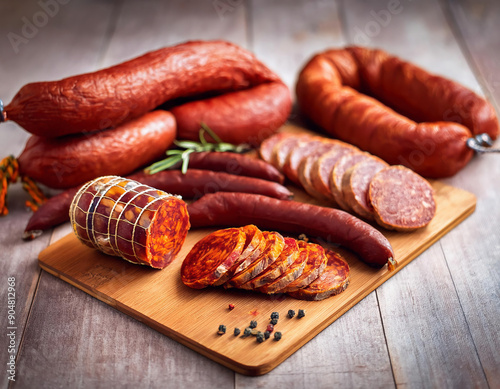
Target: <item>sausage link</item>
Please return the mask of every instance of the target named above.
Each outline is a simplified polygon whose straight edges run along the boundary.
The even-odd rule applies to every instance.
[[[255,58],[253,54],[233,44],[222,41],[193,41],[150,52],[136,58],[96,72],[74,76],[57,81],[32,83],[25,85],[5,108],[6,118],[16,122],[28,131],[36,135],[53,137],[113,127],[142,115],[167,102],[178,99],[187,98],[191,99],[209,94],[219,94],[253,88],[258,85],[277,83],[282,90],[284,85],[275,74]],[[251,121],[255,130],[262,124],[257,120]],[[232,124],[239,115],[224,119]],[[216,104],[215,110],[226,109]],[[256,92],[258,98],[262,98],[262,93]],[[288,104],[286,98],[282,98],[284,105]],[[269,118],[265,116],[265,123],[269,124]]]
[[[139,118],[126,123],[116,128],[86,135],[78,135],[55,138],[32,136],[28,141],[22,153],[18,158],[20,169],[20,174],[28,176],[49,187],[60,189],[74,187],[97,177],[105,175],[128,175],[142,166],[160,158],[173,142],[176,135],[175,119],[170,112],[158,110],[146,114]]]
[[[260,195],[237,193],[216,193],[207,195],[187,206],[192,227],[225,226],[242,226],[248,224],[253,224],[260,228],[299,234],[303,233],[320,238],[329,243],[339,244],[357,253],[362,260],[371,266],[380,267],[386,264],[388,260],[394,258],[394,253],[390,243],[381,232],[357,218],[343,211],[292,201],[284,201]]]
[[[283,184],[284,182],[284,176],[272,165],[262,160],[241,154],[230,152],[201,152],[197,153],[192,153],[189,158],[189,169],[197,169],[217,171],[221,171],[230,174],[258,178]]]

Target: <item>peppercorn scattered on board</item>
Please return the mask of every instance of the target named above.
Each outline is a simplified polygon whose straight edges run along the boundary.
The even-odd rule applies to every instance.
[[[74,234],[68,235],[42,251],[39,256],[39,264],[43,269],[147,325],[194,350],[242,374],[251,375],[263,375],[274,368],[375,289],[395,274],[427,248],[462,221],[475,210],[476,200],[473,194],[435,181],[433,185],[437,206],[436,216],[427,227],[408,233],[381,231],[389,240],[394,250],[398,265],[394,271],[389,271],[387,266],[380,269],[369,267],[350,252],[330,246],[324,248],[336,250],[349,263],[350,275],[350,285],[340,294],[318,301],[299,300],[287,294],[269,294],[242,289],[219,286],[195,289],[185,285],[181,279],[181,267],[184,259],[196,243],[217,229],[193,229],[188,233],[184,244],[174,260],[162,270],[136,265],[102,253],[81,243]],[[257,321],[256,334],[265,332],[273,312],[278,312],[280,316],[269,338],[253,336],[241,337],[251,321]],[[319,204],[315,200],[294,187],[297,200]],[[290,310],[297,312],[302,309],[305,314],[302,318],[297,313],[291,318],[287,316]],[[218,334],[220,325],[226,326],[226,333]],[[279,342],[273,337],[276,332],[282,333]],[[235,327],[242,331],[239,336],[234,335]]]

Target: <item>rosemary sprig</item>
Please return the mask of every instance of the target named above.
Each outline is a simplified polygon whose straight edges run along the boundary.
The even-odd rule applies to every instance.
[[[172,168],[181,163],[181,170],[184,175],[187,172],[190,154],[195,152],[214,151],[224,152],[227,151],[241,153],[248,151],[251,147],[246,144],[234,145],[230,143],[223,142],[205,123],[201,123],[201,127],[199,133],[200,142],[185,140],[174,140],[174,144],[179,148],[166,151],[167,158],[154,163],[145,169],[146,174],[154,174],[164,170]],[[214,139],[216,143],[209,143],[204,135],[207,134]]]

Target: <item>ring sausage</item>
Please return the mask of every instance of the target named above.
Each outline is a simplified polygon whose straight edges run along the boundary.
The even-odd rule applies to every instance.
[[[231,43],[220,41],[193,41],[150,52],[129,61],[91,73],[74,76],[57,81],[32,83],[25,85],[5,108],[5,119],[14,121],[35,135],[53,137],[114,127],[144,114],[167,102],[172,104],[184,99],[194,100],[231,92],[244,91],[238,95],[218,96],[193,106],[189,103],[177,109],[178,133],[189,137],[195,123],[197,132],[201,121],[205,119],[214,125],[213,130],[218,133],[217,125],[221,125],[221,138],[237,143],[258,142],[278,129],[286,119],[291,109],[291,97],[287,88],[280,79],[249,52]],[[211,112],[194,112],[201,106]],[[240,123],[234,117],[247,118]],[[261,105],[276,101],[266,108]],[[255,112],[262,109],[262,114]]]
[[[303,233],[321,238],[330,243],[335,243],[345,246],[358,254],[363,261],[375,267],[381,267],[394,257],[394,252],[388,240],[377,230],[368,224],[353,216],[343,211],[292,201],[284,201],[260,195],[224,192],[224,193],[208,194],[187,206],[192,227],[223,226],[242,226],[248,224],[253,224],[260,228],[300,234]]]
[[[76,135],[57,138],[49,138],[37,136],[30,137],[23,151],[18,158],[21,175],[25,175],[49,187],[58,189],[69,188],[82,184],[97,177],[105,175],[126,175],[151,162],[161,157],[174,141],[176,134],[175,119],[170,112],[158,110],[146,114],[139,118],[126,123],[114,129],[102,131],[89,135]]]
[[[487,101],[455,82],[430,74],[418,67],[379,50],[357,47],[348,47],[344,49],[326,51],[315,56],[307,63],[300,73],[296,87],[297,100],[302,111],[316,123],[332,135],[380,157],[390,164],[402,164],[426,177],[436,178],[452,176],[467,164],[473,153],[466,145],[466,140],[474,134],[487,133],[494,139],[498,136],[499,126],[494,110]]]

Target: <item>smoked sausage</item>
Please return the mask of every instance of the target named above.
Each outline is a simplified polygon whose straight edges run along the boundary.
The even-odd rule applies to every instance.
[[[394,258],[394,253],[391,245],[384,235],[370,225],[343,211],[292,201],[284,201],[260,195],[226,192],[205,195],[200,199],[188,205],[188,210],[192,227],[225,226],[242,226],[248,224],[253,224],[260,228],[292,233],[309,235],[321,238],[329,243],[336,243],[346,247],[358,254],[363,261],[374,267],[381,267]]]
[[[329,50],[314,56],[303,68],[298,78],[296,89],[298,104],[306,115],[332,135],[380,157],[391,165],[402,164],[426,177],[437,178],[452,176],[465,166],[474,154],[465,143],[473,134],[488,133],[494,140],[499,134],[499,125],[494,110],[488,102],[454,81],[430,74],[418,67],[379,50],[357,47],[348,47],[344,49]]]
[[[54,138],[35,136],[30,137],[23,151],[18,158],[20,174],[25,175],[49,187],[57,189],[71,188],[103,175],[126,175],[149,163],[161,157],[172,144],[176,136],[176,130],[175,119],[170,112],[158,110],[146,114],[139,118],[126,123],[113,129],[100,131],[91,135],[77,135]]]
[[[219,133],[217,126],[221,126],[221,140],[230,139],[234,143],[259,142],[276,131],[287,118],[291,108],[291,97],[287,88],[279,78],[249,52],[233,44],[222,41],[192,41],[160,49],[111,67],[94,72],[70,77],[57,81],[31,83],[24,86],[5,107],[4,118],[14,121],[28,131],[39,136],[54,137],[109,128],[141,116],[167,102],[174,105],[180,101],[204,99],[208,95],[216,97],[194,105],[189,102],[174,113],[179,124],[178,134],[189,137],[196,124],[196,134],[202,119],[213,125],[212,130]],[[211,112],[194,111],[201,107]],[[235,117],[247,119],[239,121]]]

